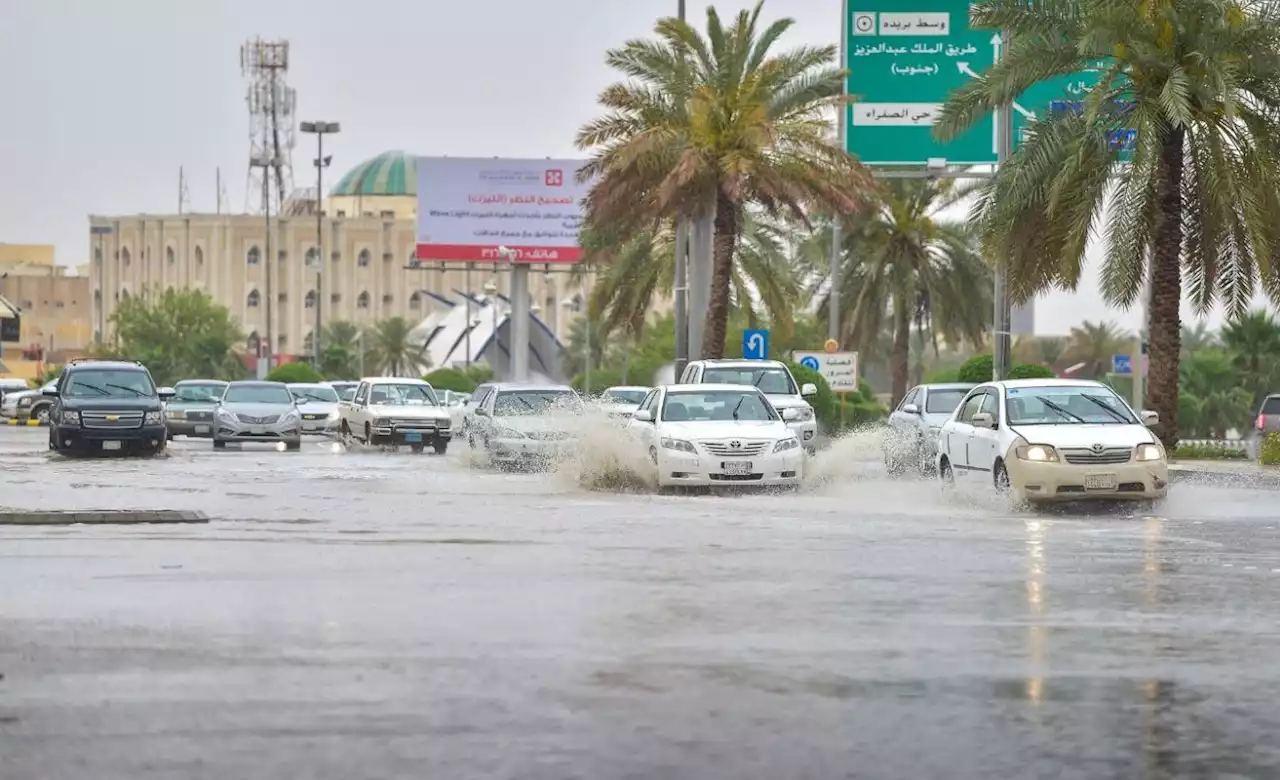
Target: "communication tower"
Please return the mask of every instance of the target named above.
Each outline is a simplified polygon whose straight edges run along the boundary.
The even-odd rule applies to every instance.
[[[240,58],[242,72],[248,82],[246,98],[250,122],[250,151],[246,200],[247,210],[253,213],[280,213],[280,207],[293,183],[291,155],[296,142],[296,91],[287,85],[289,58],[289,42],[282,40],[270,41],[255,39],[241,46]]]

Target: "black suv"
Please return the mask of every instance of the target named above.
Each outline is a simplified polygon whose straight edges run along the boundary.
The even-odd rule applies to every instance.
[[[58,452],[87,453],[157,454],[164,451],[167,439],[162,402],[174,394],[171,388],[156,388],[149,372],[140,362],[127,361],[73,360],[65,366],[55,389],[44,391],[56,399],[50,412],[49,448]]]

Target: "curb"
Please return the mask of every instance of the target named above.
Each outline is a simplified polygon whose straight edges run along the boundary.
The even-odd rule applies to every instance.
[[[48,425],[48,423],[42,423],[37,419],[17,420],[19,419],[7,419],[5,423],[9,426],[38,427],[43,427]]]
[[[1236,472],[1171,464],[1169,468],[1170,481],[1219,487],[1265,489],[1280,490],[1280,473],[1240,471]]]
[[[97,511],[56,511],[16,511],[0,512],[0,526],[128,525],[147,524],[202,524],[210,522],[203,512],[170,510],[119,510]]]

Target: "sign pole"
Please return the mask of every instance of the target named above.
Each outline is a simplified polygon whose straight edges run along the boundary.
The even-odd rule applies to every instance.
[[[840,251],[842,244],[842,228],[840,214],[833,212],[832,219],[832,237],[831,254],[829,263],[828,338],[839,340],[840,318]],[[849,116],[849,109],[847,104],[848,88],[848,77],[845,78],[842,93],[842,99],[838,112],[837,131],[840,148],[847,150],[847,140],[846,128]],[[842,0],[841,34],[840,43],[840,62],[844,65],[848,60],[849,16],[849,0]]]
[[[1007,378],[1011,356],[1011,312],[1008,291],[1007,268],[1003,258],[996,258],[994,272],[993,307],[993,380],[999,381]],[[1013,139],[1013,105],[1008,105],[997,110],[994,120],[997,124],[997,172],[1005,165],[1011,150]],[[1007,46],[1008,34],[1006,30],[1000,39]]]

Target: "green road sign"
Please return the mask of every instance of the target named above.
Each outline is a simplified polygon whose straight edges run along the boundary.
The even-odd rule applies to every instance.
[[[1000,57],[1003,40],[997,31],[969,28],[969,0],[844,0],[848,11],[845,67],[850,71],[846,90],[854,98],[846,113],[846,149],[869,166],[924,166],[930,159],[944,159],[948,165],[991,165],[997,162],[997,123],[988,115],[950,143],[941,143],[933,137],[933,122],[950,93],[983,73]],[[1051,110],[1071,110],[1097,82],[1100,72],[1095,68],[1083,73],[1039,83],[1014,104],[1013,131],[1015,144],[1028,124]]]

